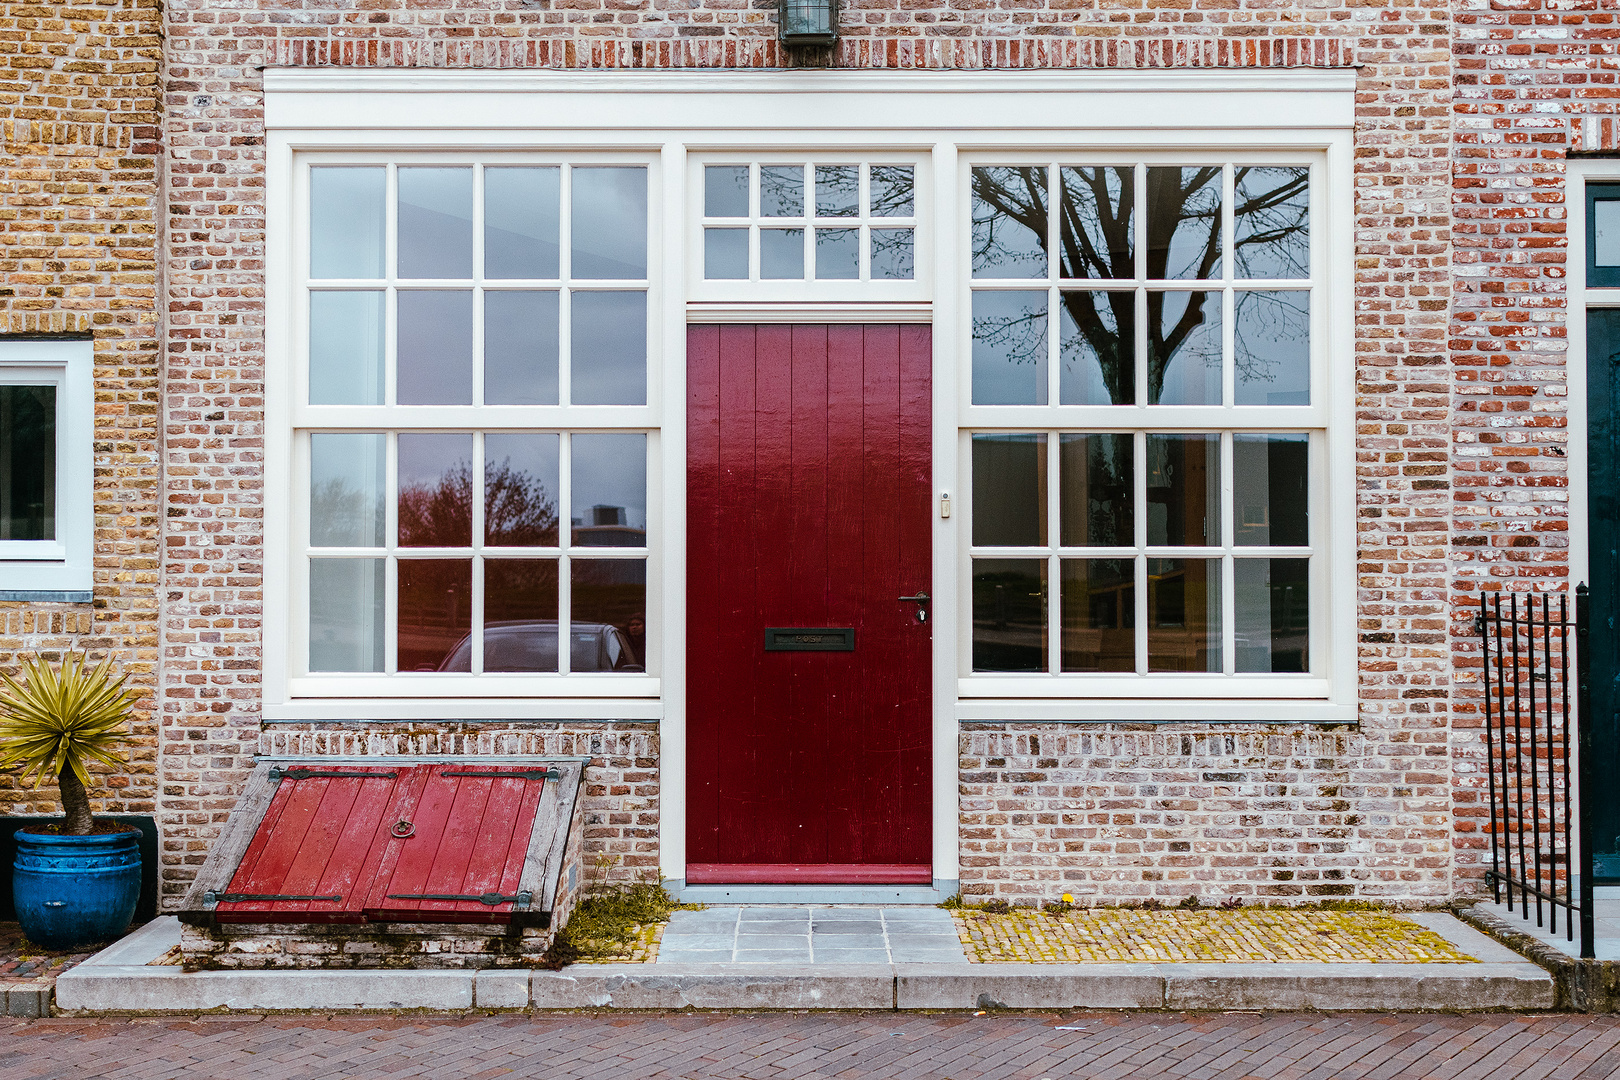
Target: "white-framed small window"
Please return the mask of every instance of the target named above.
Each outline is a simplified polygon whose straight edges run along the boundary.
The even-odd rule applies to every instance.
[[[39,601],[87,602],[91,599],[93,527],[92,519],[93,343],[88,340],[0,340],[0,598]]]

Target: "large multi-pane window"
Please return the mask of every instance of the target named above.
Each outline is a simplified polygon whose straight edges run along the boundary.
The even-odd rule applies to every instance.
[[[1072,162],[982,163],[969,168],[968,262],[971,339],[964,416],[973,494],[969,562],[973,673],[1268,674],[1316,671],[1311,626],[1324,581],[1319,470],[1326,424],[1314,346],[1310,167],[1303,163]]]
[[[639,672],[646,668],[648,529],[648,167],[640,164],[433,164],[317,164],[308,170],[307,367],[296,406],[302,491],[307,673],[534,673]]]

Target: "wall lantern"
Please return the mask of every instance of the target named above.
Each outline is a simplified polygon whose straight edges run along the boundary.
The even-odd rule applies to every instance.
[[[782,43],[790,48],[806,46],[830,46],[835,42],[837,35],[837,0],[780,0],[779,29]]]

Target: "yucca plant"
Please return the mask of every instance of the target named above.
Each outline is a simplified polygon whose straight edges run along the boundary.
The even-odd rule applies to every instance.
[[[126,725],[141,692],[125,688],[125,675],[112,676],[110,656],[93,669],[83,653],[67,652],[57,669],[38,656],[22,661],[23,682],[3,674],[4,689],[0,691],[0,768],[21,767],[23,779],[33,777],[37,789],[49,775],[57,779],[65,818],[60,832],[70,835],[88,835],[94,828],[87,789],[91,781],[87,766],[92,760],[116,768],[122,764],[114,752],[133,737]]]

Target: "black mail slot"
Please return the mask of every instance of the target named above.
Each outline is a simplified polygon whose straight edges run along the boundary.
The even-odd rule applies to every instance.
[[[765,651],[854,651],[854,628],[765,628]]]

